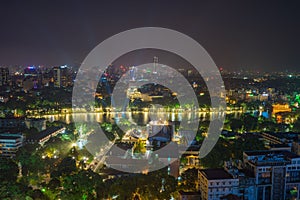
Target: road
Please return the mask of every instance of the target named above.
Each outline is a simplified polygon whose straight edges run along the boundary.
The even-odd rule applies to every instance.
[[[109,142],[108,144],[101,148],[99,153],[89,165],[87,168],[89,168],[93,170],[95,172],[102,166],[105,161],[106,157],[106,155],[108,152],[112,147],[117,139],[119,138],[117,134],[115,134],[115,138],[114,140]]]

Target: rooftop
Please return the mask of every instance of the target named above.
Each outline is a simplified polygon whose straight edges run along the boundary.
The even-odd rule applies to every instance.
[[[188,192],[181,190],[179,191],[180,195],[195,195],[193,196],[201,195],[201,193],[199,192]]]
[[[55,132],[63,128],[61,127],[51,127],[47,128],[48,129],[42,131],[37,134],[29,136],[27,139],[30,140],[39,140],[50,135]]]
[[[247,160],[257,166],[271,165],[274,166],[280,165],[281,166],[287,164],[291,162],[291,159],[298,158],[300,158],[298,155],[288,151],[284,150],[269,150],[267,151],[255,151],[243,152],[248,156],[250,156],[253,157]]]
[[[280,132],[264,132],[266,133],[262,133],[262,135],[268,135],[276,137],[279,139],[285,139],[290,140],[297,139],[300,134],[300,133],[292,132],[284,132],[286,133]]]
[[[219,169],[203,169],[199,171],[209,180],[213,180],[226,179],[233,179],[233,176],[223,169],[221,168]]]
[[[244,153],[249,156],[254,156],[271,155],[281,155],[288,159],[296,158],[300,158],[300,156],[299,156],[296,154],[286,150],[262,150],[258,151],[245,151]]]
[[[287,144],[270,144],[269,146],[272,148],[289,148],[291,147]]]
[[[22,137],[21,135],[14,135],[16,134],[12,135],[6,135],[8,134],[2,135],[0,133],[0,140],[14,140],[18,139]]]

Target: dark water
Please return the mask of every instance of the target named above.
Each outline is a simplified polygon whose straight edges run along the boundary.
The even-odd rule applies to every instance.
[[[72,122],[74,118],[75,119],[79,121],[93,122],[97,122],[101,123],[106,122],[113,122],[121,118],[124,118],[134,122],[139,125],[145,125],[151,120],[149,112],[127,112],[125,113],[82,113],[68,114],[46,115],[42,117],[44,117],[49,121],[51,122],[56,121],[62,121],[68,124]],[[218,115],[218,113],[214,113],[200,112],[195,113],[189,112],[175,113],[169,112],[171,113],[167,113],[167,120],[174,121],[193,120],[199,118],[200,121],[209,121],[212,117],[212,115]],[[241,114],[242,113],[237,112],[233,114],[237,117],[238,119]],[[158,112],[157,117],[159,118],[160,114]]]

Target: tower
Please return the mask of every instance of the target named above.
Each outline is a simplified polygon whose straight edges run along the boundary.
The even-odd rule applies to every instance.
[[[54,87],[60,88],[61,86],[61,71],[60,67],[55,67],[53,68],[54,82]]]
[[[0,68],[0,86],[3,86],[8,85],[9,77],[9,69],[7,68]]]
[[[66,65],[58,67],[54,67],[53,70],[54,86],[55,87],[59,88],[62,87],[66,87],[71,84],[70,83],[68,70],[68,69]]]
[[[155,56],[153,59],[153,69],[154,67],[153,73],[156,74],[157,74],[157,67],[158,61],[158,57]]]
[[[135,81],[136,79],[136,68],[133,66],[130,70],[130,77],[131,81]]]

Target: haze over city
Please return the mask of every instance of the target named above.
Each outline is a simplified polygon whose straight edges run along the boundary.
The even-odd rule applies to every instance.
[[[85,1],[81,0],[47,1],[12,1],[0,1],[0,199],[7,200],[209,200],[300,200],[300,73],[299,68],[300,22],[299,1],[114,1]]]
[[[244,2],[236,1],[191,1],[187,2],[173,1],[151,1],[147,2],[135,1],[126,2],[120,1],[106,2],[91,1],[87,4],[80,1],[49,1],[44,2],[34,1],[4,1],[0,9],[1,20],[0,47],[0,65],[41,65],[50,66],[67,64],[72,65],[79,65],[88,53],[97,45],[105,39],[122,31],[134,28],[150,26],[170,28],[186,34],[198,41],[208,52],[212,57],[217,65],[229,70],[258,70],[265,71],[286,69],[287,70],[297,70],[300,64],[298,59],[300,42],[299,2],[295,1],[284,2],[280,1],[248,1]]]

